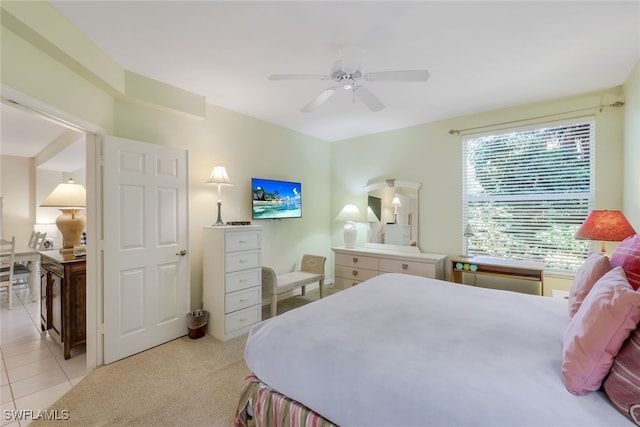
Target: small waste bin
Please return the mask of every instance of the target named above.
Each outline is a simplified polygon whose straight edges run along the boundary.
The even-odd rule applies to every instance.
[[[187,314],[186,321],[187,319],[188,334],[189,338],[193,339],[197,339],[202,337],[205,335],[206,327],[208,321],[208,317],[209,313],[205,310],[200,309],[191,312]]]

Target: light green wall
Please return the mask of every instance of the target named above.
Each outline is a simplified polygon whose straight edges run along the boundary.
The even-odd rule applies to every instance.
[[[282,271],[290,270],[305,251],[329,256],[328,275],[333,276],[333,259],[329,246],[342,244],[342,225],[332,220],[345,203],[356,202],[362,210],[365,204],[364,185],[372,178],[397,178],[421,182],[419,246],[425,251],[456,255],[461,252],[461,145],[459,136],[449,134],[449,129],[461,129],[570,111],[625,100],[625,109],[596,109],[583,113],[559,114],[558,118],[595,114],[597,135],[596,172],[597,187],[596,208],[624,209],[635,227],[640,229],[640,173],[635,166],[639,157],[640,72],[637,65],[624,87],[568,98],[451,119],[333,143],[328,143],[211,105],[202,105],[203,97],[131,74],[108,58],[46,3],[2,1],[1,72],[2,85],[113,135],[165,145],[183,147],[190,151],[190,233],[192,308],[199,308],[201,284],[201,228],[215,220],[216,190],[203,184],[215,163],[224,164],[236,186],[223,188],[223,219],[228,220],[249,219],[250,176],[299,180],[303,185],[303,220],[262,222],[264,233],[264,263]],[[361,228],[359,235],[361,243],[366,233]],[[152,97],[161,88],[161,97]]]
[[[638,61],[624,85],[625,97],[624,140],[625,138],[624,155],[624,212],[630,222],[639,233],[640,231],[640,115],[640,61]]]
[[[202,227],[216,221],[217,188],[203,184],[217,163],[224,164],[235,186],[222,189],[224,221],[250,219],[251,176],[300,181],[303,189],[303,218],[277,221],[259,221],[263,229],[263,264],[282,272],[293,270],[304,252],[330,256],[330,224],[329,220],[330,178],[330,144],[253,118],[203,103],[203,97],[131,73],[112,63],[73,27],[67,27],[55,10],[45,3],[2,2],[1,76],[4,94],[15,91],[34,101],[106,131],[110,135],[188,149],[190,166],[189,207],[190,211],[191,303],[193,309],[201,307],[202,271]],[[30,232],[35,221],[35,213],[30,209],[8,225],[22,233]],[[4,196],[6,183],[26,183],[24,195],[33,193],[33,180],[17,180],[4,177],[13,170],[3,167],[2,192]],[[32,159],[30,165],[20,174],[35,175]],[[108,72],[101,71],[100,64],[108,64]],[[13,201],[4,200],[11,213]],[[21,203],[17,211],[34,203]]]
[[[457,130],[540,117],[558,113],[554,118],[560,119],[572,117],[593,116],[596,121],[596,209],[622,209],[622,167],[623,139],[622,132],[624,108],[604,108],[601,113],[598,108],[571,113],[565,113],[624,100],[622,87],[612,89],[569,98],[539,103],[429,123],[402,129],[333,143],[331,155],[332,171],[331,181],[332,195],[331,213],[335,216],[346,203],[356,203],[362,211],[366,206],[366,195],[364,188],[369,180],[375,178],[392,178],[422,182],[419,206],[419,246],[424,251],[454,256],[462,253],[462,136],[448,133],[452,128]],[[332,232],[332,245],[342,245],[342,225],[334,222]],[[551,279],[555,288],[566,289],[571,284],[566,280]],[[358,232],[359,245],[365,243],[366,233],[363,223]],[[551,293],[552,286],[546,286],[545,294]],[[535,121],[552,120],[546,118]]]
[[[251,220],[251,177],[257,177],[298,181],[302,183],[303,205],[303,218],[273,221],[254,221],[263,227],[263,264],[282,272],[291,271],[299,261],[303,253],[313,253],[329,257],[329,203],[330,196],[329,177],[330,144],[273,125],[208,104],[205,119],[195,119],[145,108],[137,105],[118,102],[116,106],[115,134],[121,137],[183,148],[189,151],[189,200],[192,306],[200,305],[202,276],[202,227],[215,223],[217,215],[217,187],[205,184],[214,166],[218,164],[224,165],[234,185],[222,188],[222,217],[224,221]]]

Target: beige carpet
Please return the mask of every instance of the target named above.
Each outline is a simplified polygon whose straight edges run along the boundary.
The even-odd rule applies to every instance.
[[[186,336],[111,364],[97,368],[48,409],[69,412],[69,421],[35,421],[29,425],[84,426],[232,426],[236,405],[244,379],[250,373],[243,359],[246,335],[225,342],[221,342],[208,335],[199,339],[190,339]],[[294,297],[278,303],[278,314],[317,299],[317,290],[308,292],[306,297]],[[263,308],[263,319],[269,318],[269,305]],[[326,294],[335,292],[331,286]]]

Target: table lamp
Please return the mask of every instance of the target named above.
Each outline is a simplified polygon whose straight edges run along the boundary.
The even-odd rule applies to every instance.
[[[393,206],[394,210],[394,223],[398,223],[398,207],[402,207],[402,204],[398,196],[396,195],[394,195],[391,204]]]
[[[601,250],[604,255],[607,252],[606,243],[608,241],[619,242],[637,233],[620,210],[592,210],[587,217],[574,236],[577,239],[594,240],[598,240],[602,241]]]
[[[217,184],[218,194],[218,198],[217,205],[218,209],[217,214],[217,220],[214,226],[220,226],[224,225],[221,216],[221,206],[222,202],[221,197],[221,185],[233,185],[223,165],[218,165],[213,168],[210,178],[205,183],[212,184]]]
[[[67,182],[59,184],[47,198],[42,202],[41,207],[57,207],[63,212],[56,220],[56,225],[63,238],[63,245],[59,253],[73,253],[75,246],[80,246],[82,233],[86,227],[86,217],[79,211],[86,207],[86,189],[80,184],[76,184],[72,178],[69,178]]]
[[[345,221],[344,232],[344,242],[345,248],[355,248],[356,244],[357,234],[356,221],[362,221],[362,217],[358,207],[352,204],[347,204],[335,218],[338,221]]]
[[[465,258],[469,258],[473,257],[469,254],[469,242],[470,238],[475,236],[475,230],[472,224],[471,223],[467,223],[463,233],[463,237],[465,238],[464,247],[464,254],[460,256]]]

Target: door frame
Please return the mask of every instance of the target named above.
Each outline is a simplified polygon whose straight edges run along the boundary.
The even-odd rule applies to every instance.
[[[94,124],[81,119],[3,84],[0,90],[2,101],[32,112],[47,120],[53,121],[63,126],[82,132],[86,135],[86,174],[87,196],[86,204],[87,234],[96,237],[87,241],[87,250],[86,269],[87,275],[86,290],[86,367],[95,367],[103,364],[103,306],[102,292],[103,288],[102,229],[103,196],[102,187],[102,148],[106,134],[106,130]]]

